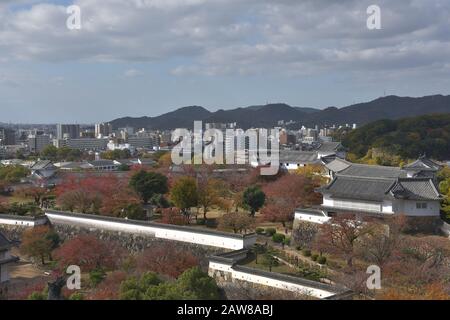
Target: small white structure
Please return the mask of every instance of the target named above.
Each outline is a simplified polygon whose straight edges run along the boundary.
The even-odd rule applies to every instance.
[[[46,224],[49,220],[44,216],[39,216],[35,217],[23,216],[14,215],[0,214],[0,225],[18,226],[27,227],[33,227]]]
[[[295,220],[297,221],[310,222],[310,223],[323,224],[327,222],[331,219],[323,210],[307,209],[296,209],[295,212]]]

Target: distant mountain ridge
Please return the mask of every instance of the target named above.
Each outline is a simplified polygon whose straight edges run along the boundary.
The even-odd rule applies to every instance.
[[[450,95],[433,95],[416,98],[393,96],[382,97],[369,102],[360,103],[341,108],[331,107],[324,109],[294,107],[283,103],[250,106],[245,108],[239,108],[212,112],[200,106],[189,106],[155,117],[127,117],[116,119],[111,122],[114,128],[130,126],[136,128],[167,130],[178,128],[192,128],[194,120],[202,121],[206,123],[237,123],[239,127],[246,129],[252,127],[272,127],[277,126],[280,120],[297,122],[290,126],[294,129],[299,128],[303,125],[307,126],[322,125],[364,124],[381,119],[389,119],[393,120],[408,117],[439,113],[450,113]]]

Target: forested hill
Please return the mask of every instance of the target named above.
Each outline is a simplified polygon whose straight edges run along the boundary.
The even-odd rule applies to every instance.
[[[369,150],[379,150],[406,159],[414,159],[425,153],[428,156],[437,160],[450,160],[450,113],[442,114],[428,115],[402,119],[398,120],[382,120],[376,121],[361,127],[347,134],[343,141],[343,145],[347,147],[349,151],[359,158],[363,157],[367,154]]]

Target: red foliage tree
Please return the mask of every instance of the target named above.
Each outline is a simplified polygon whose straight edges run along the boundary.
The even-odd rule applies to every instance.
[[[290,174],[285,174],[278,179],[272,182],[266,184],[263,188],[267,198],[267,204],[261,211],[264,220],[272,222],[281,222],[285,228],[287,222],[292,221],[295,208],[321,204],[321,196],[314,191],[317,186],[317,182],[312,178],[304,175]]]
[[[160,222],[165,224],[180,225],[187,225],[189,222],[189,218],[185,215],[181,214],[180,210],[177,208],[165,208],[161,210],[162,216]]]
[[[137,261],[137,270],[141,272],[150,271],[160,274],[163,274],[171,277],[176,278],[186,270],[196,266],[199,264],[198,259],[190,252],[182,248],[177,247],[173,244],[154,244],[138,256]]]
[[[63,269],[70,265],[76,265],[80,266],[82,272],[89,272],[97,268],[101,268],[109,270],[113,270],[119,266],[125,254],[124,249],[115,243],[100,240],[93,236],[89,235],[81,235],[67,241],[59,248],[54,251],[54,256],[58,262],[60,269]]]
[[[97,286],[97,288],[86,297],[89,300],[118,300],[119,298],[120,286],[123,281],[127,278],[127,273],[122,271],[115,271],[109,274],[108,274],[106,278]]]

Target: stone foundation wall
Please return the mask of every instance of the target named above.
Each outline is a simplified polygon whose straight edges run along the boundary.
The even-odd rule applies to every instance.
[[[53,227],[63,241],[69,240],[79,235],[89,234],[101,240],[108,241],[114,241],[131,252],[138,253],[155,244],[164,244],[171,245],[176,244],[176,246],[192,253],[199,259],[202,269],[207,271],[208,265],[207,257],[210,255],[224,253],[225,249],[216,248],[182,242],[161,239],[150,236],[142,235],[137,235],[123,232],[109,231],[93,228],[89,228],[77,226],[62,225],[54,224]]]
[[[229,300],[317,300],[310,296],[302,295],[298,293],[267,286],[255,283],[232,278],[231,272],[222,271],[209,269],[209,275],[215,279],[217,284],[222,290],[225,297]]]

